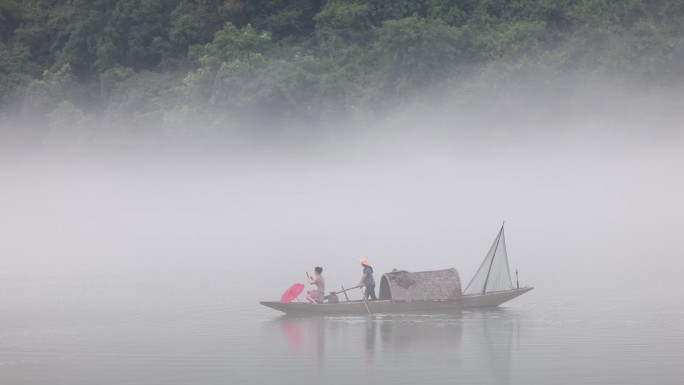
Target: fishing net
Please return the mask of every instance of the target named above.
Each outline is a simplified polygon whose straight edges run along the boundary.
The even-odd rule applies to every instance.
[[[505,242],[503,226],[483,262],[463,293],[464,295],[473,294],[482,294],[495,291],[510,290],[514,288],[511,280]]]

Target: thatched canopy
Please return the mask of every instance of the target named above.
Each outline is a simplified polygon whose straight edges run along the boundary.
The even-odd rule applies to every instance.
[[[450,269],[418,272],[396,271],[384,274],[381,280],[379,294],[379,299],[386,300],[390,299],[402,301],[425,300],[446,300],[459,298],[462,294],[461,284],[459,275],[456,269],[452,268]]]

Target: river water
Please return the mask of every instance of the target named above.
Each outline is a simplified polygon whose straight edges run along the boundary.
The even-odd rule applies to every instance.
[[[671,149],[650,157],[593,158],[582,164],[568,161],[565,153],[544,160],[516,158],[506,162],[482,160],[477,169],[459,159],[385,164],[381,162],[332,168],[310,163],[291,168],[260,166],[249,168],[137,164],[125,166],[16,162],[2,166],[0,263],[0,383],[9,385],[240,384],[294,384],[317,382],[332,384],[680,384],[684,375],[684,293],[681,233],[682,204],[681,153]],[[304,282],[305,272],[323,265],[329,291],[356,285],[362,272],[356,260],[365,255],[375,264],[376,275],[397,268],[415,271],[457,267],[465,285],[480,264],[504,219],[511,270],[519,269],[520,284],[536,289],[500,307],[433,314],[410,314],[337,317],[286,317],[258,302],[277,299],[293,283]]]
[[[0,377],[5,384],[295,384],[318,378],[337,385],[355,382],[388,384],[395,383],[567,384],[574,383],[618,384],[678,384],[684,374],[684,294],[676,279],[652,289],[632,284],[644,277],[630,271],[595,271],[572,282],[533,273],[536,289],[498,308],[473,309],[435,314],[410,314],[334,317],[288,317],[258,304],[259,297],[240,287],[250,282],[235,283],[234,266],[215,263],[174,268],[149,266],[132,271],[112,266],[104,271],[85,267],[74,273],[55,271],[38,276],[3,271],[0,287],[2,306],[0,341]],[[275,297],[281,294],[269,287]]]

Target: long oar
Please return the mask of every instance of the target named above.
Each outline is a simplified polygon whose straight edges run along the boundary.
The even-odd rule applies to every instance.
[[[369,308],[366,297],[366,293],[363,288],[364,287],[360,286],[359,287],[362,293],[364,303],[370,317],[372,317],[372,315],[369,309]]]
[[[347,302],[349,302],[349,299],[346,293],[347,291],[352,290],[360,286],[355,286],[351,288],[345,289],[343,285],[342,287],[342,290],[334,293],[337,294],[343,293],[345,296]],[[329,295],[324,297],[324,300],[327,300],[329,297]]]

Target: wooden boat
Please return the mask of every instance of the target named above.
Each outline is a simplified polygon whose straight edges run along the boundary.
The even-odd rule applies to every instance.
[[[395,271],[383,274],[380,282],[378,300],[374,301],[354,300],[342,300],[338,303],[329,303],[313,304],[298,302],[264,301],[259,303],[265,306],[290,314],[303,315],[342,315],[422,312],[441,311],[473,307],[498,306],[519,296],[533,289],[529,287],[520,288],[518,284],[514,287],[511,280],[503,230],[503,225],[487,255],[466,289],[462,291],[460,278],[457,270],[453,268],[442,270],[415,272]]]

